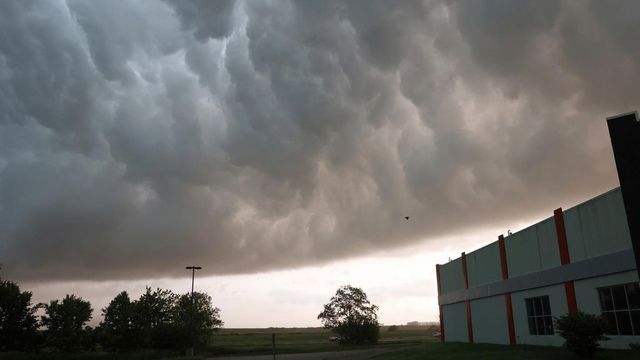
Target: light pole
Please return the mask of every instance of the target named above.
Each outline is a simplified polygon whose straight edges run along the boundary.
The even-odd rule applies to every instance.
[[[195,270],[199,270],[203,268],[199,266],[187,266],[186,269],[188,270],[192,270],[192,275],[191,298],[191,307],[189,317],[189,321],[190,337],[191,345],[186,352],[186,356],[194,356],[194,326],[193,322],[194,294],[194,288]]]

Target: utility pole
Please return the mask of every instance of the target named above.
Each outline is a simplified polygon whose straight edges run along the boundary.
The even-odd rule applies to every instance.
[[[272,346],[273,360],[276,360],[276,334],[274,333],[272,333]]]
[[[191,307],[189,317],[189,328],[191,345],[186,352],[186,356],[194,356],[194,335],[195,331],[193,322],[194,318],[193,314],[194,310],[194,288],[195,270],[199,270],[203,268],[199,266],[187,266],[186,269],[188,270],[192,270],[192,275],[191,298]]]

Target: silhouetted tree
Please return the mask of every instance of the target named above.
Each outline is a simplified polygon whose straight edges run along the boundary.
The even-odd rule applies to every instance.
[[[26,350],[35,348],[38,342],[38,334],[37,330],[38,324],[35,314],[39,305],[31,305],[32,292],[21,292],[19,287],[15,282],[0,280],[0,350]]]
[[[112,350],[122,350],[129,349],[137,345],[133,325],[133,317],[135,304],[131,301],[127,292],[123,291],[114,298],[102,311],[104,318],[97,330],[99,334],[100,343],[107,349]]]
[[[194,292],[193,297],[193,306],[191,294],[185,294],[180,296],[175,308],[175,323],[182,334],[186,336],[184,339],[184,345],[190,345],[192,338],[195,346],[207,343],[213,331],[223,325],[220,315],[220,309],[213,306],[211,297],[205,293]]]
[[[328,304],[324,304],[324,309],[318,316],[324,327],[332,330],[338,334],[342,343],[354,344],[373,343],[377,342],[379,337],[379,324],[377,320],[377,313],[378,307],[370,303],[365,292],[359,288],[348,285],[339,288]]]
[[[45,314],[41,319],[41,324],[47,328],[45,332],[47,345],[55,348],[61,350],[69,351],[89,347],[90,343],[86,338],[91,335],[82,327],[92,318],[92,309],[90,303],[74,295],[66,295],[62,301],[57,300],[53,300],[48,304],[44,304]]]
[[[180,340],[181,337],[173,321],[174,309],[178,296],[169,290],[165,290],[158,288],[153,292],[148,286],[145,293],[141,295],[140,299],[133,303],[132,325],[139,345],[146,348],[167,348],[176,347],[175,343]]]
[[[137,301],[131,301],[127,293],[123,292],[119,294],[102,310],[104,318],[98,329],[100,342],[107,350],[124,350],[137,347],[148,348],[183,348],[191,343],[191,331],[193,331],[193,338],[198,345],[207,342],[211,332],[222,325],[220,318],[220,310],[212,305],[211,297],[204,293],[194,293],[193,309],[191,305],[191,295],[187,294],[179,296],[170,291],[158,288],[154,290],[148,287]],[[190,327],[192,318],[194,327]]]

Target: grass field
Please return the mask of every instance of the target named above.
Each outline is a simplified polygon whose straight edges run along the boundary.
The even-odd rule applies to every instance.
[[[333,335],[330,331],[322,328],[272,328],[268,329],[222,329],[213,336],[211,344],[204,352],[212,355],[244,353],[271,353],[271,334],[276,333],[276,349],[278,353],[312,352],[321,351],[335,351],[358,348],[353,346],[346,346],[330,341],[329,337]],[[394,332],[390,327],[385,326],[380,328],[380,342],[378,346],[386,346],[390,345],[420,343],[437,340],[432,334],[439,329],[434,326],[398,326]]]
[[[276,334],[276,350],[278,354],[329,351],[338,351],[364,348],[360,346],[345,346],[328,339],[334,334],[323,328],[270,328],[268,329],[221,329],[214,334],[209,345],[199,350],[197,359],[213,356],[235,354],[270,354],[272,350],[271,339],[271,334]],[[20,353],[0,353],[0,360],[96,360],[119,359],[128,360],[159,359],[171,358],[173,360],[177,360],[176,352],[150,350],[150,351],[141,350],[129,353],[119,354],[112,354],[101,352],[83,352],[68,354],[42,352],[38,354]],[[432,336],[434,331],[438,331],[437,327],[415,326],[397,326],[395,332],[387,327],[381,327],[380,332],[381,337],[378,346],[392,346],[402,344],[419,344],[438,340]]]
[[[475,359],[508,360],[574,360],[583,359],[574,355],[564,348],[520,345],[513,346],[482,344],[443,343],[435,342],[430,342],[418,347],[382,355],[373,358],[376,360],[452,360]],[[620,360],[636,360],[640,359],[640,351],[634,350],[602,350],[596,354],[595,359]]]

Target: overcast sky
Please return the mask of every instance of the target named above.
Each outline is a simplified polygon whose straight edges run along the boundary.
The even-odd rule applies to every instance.
[[[209,290],[236,301],[231,287],[255,288],[243,311],[254,311],[265,295],[257,290],[261,285],[311,295],[312,279],[330,277],[338,284],[359,280],[381,290],[391,279],[372,275],[372,269],[402,264],[403,271],[414,274],[411,287],[424,286],[418,302],[433,305],[433,264],[496,239],[501,232],[617,186],[617,178],[604,117],[637,109],[640,100],[640,2],[634,1],[283,1],[0,1],[0,259],[3,275],[53,296],[72,286],[78,295],[101,302],[117,294],[100,291],[116,284],[136,291],[155,283],[176,287],[186,264],[202,264]],[[366,269],[371,279],[340,277],[350,267]],[[299,317],[278,325],[307,323]],[[223,308],[223,317],[243,318]],[[249,321],[233,320],[236,326],[256,325]]]

